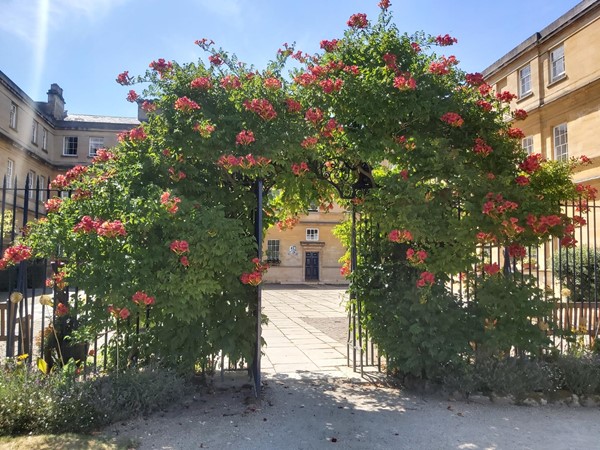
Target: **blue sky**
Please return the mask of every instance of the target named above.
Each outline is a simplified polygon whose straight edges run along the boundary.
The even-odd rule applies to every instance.
[[[128,69],[131,74],[142,74],[153,59],[164,58],[182,63],[206,57],[193,41],[206,37],[244,61],[261,68],[269,61],[284,42],[296,42],[299,49],[311,53],[318,51],[320,40],[341,37],[350,14],[361,12],[375,20],[379,11],[376,0],[306,0],[300,1],[244,0],[0,0],[0,69],[36,101],[45,100],[50,83],[57,83],[63,88],[67,109],[72,113],[120,116],[136,116],[137,108],[125,100],[127,89],[114,81],[118,73]],[[421,30],[433,35],[448,33],[458,38],[458,44],[444,50],[461,60],[460,67],[468,72],[481,71],[532,34],[548,25],[577,4],[580,0],[506,0],[499,2],[484,0],[392,0],[393,18],[400,30],[410,33]]]

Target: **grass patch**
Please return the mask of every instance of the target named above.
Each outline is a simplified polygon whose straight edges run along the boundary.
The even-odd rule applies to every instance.
[[[50,434],[44,435],[13,437],[0,437],[0,450],[29,450],[33,449],[42,450],[133,450],[139,448],[139,442],[129,439],[110,439],[103,437],[97,437],[89,435],[69,434]]]

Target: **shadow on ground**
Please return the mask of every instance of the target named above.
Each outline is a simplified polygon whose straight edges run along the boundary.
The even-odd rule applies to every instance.
[[[389,387],[379,380],[375,383],[334,378],[308,372],[266,376],[261,400],[256,400],[245,375],[228,375],[224,383],[218,382],[201,393],[191,394],[185,403],[151,417],[116,425],[106,430],[107,435],[125,437],[139,441],[142,449],[196,449],[200,448],[265,449],[330,449],[335,444],[344,449],[544,449],[595,448],[600,431],[599,409],[570,409],[566,407],[547,407],[533,408],[487,404],[449,402],[441,397],[425,397],[407,394],[401,390]]]

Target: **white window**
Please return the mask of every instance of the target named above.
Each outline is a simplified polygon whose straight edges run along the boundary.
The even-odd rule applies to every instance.
[[[44,128],[42,134],[42,150],[43,150],[47,151],[48,137],[48,130]]]
[[[522,149],[526,151],[529,156],[533,153],[533,136],[529,136],[522,139]]]
[[[10,128],[16,129],[17,127],[18,111],[18,107],[15,103],[11,103],[9,124]]]
[[[104,138],[102,137],[90,137],[89,142],[89,156],[92,157],[96,156],[97,150],[100,149],[104,148]]]
[[[39,124],[38,122],[34,120],[32,124],[32,131],[31,140],[32,144],[37,145],[38,143],[38,132]]]
[[[269,262],[276,261],[280,261],[280,241],[278,240],[268,240],[267,243],[267,250],[266,254],[268,263]]]
[[[38,181],[40,192],[40,193],[39,197],[40,201],[45,201],[46,197],[46,191],[47,189],[46,180],[45,176],[39,175],[38,177]]]
[[[32,170],[31,169],[28,173],[28,179],[29,197],[30,199],[34,198],[34,194],[36,186],[35,187],[36,176],[36,172]]]
[[[568,144],[567,127],[567,123],[556,126],[553,130],[554,150],[555,159],[561,161],[566,161],[568,158]]]
[[[550,52],[550,81],[552,82],[556,81],[561,78],[565,76],[565,68],[564,47],[561,45]]]
[[[319,230],[315,228],[307,228],[306,231],[306,240],[309,241],[318,241],[319,239]]]
[[[7,168],[5,177],[6,179],[6,187],[10,189],[13,185],[14,173],[14,161],[8,158],[7,163]]]
[[[523,97],[531,93],[531,69],[529,64],[519,70],[519,97]]]
[[[63,156],[77,156],[78,142],[78,137],[74,136],[68,136],[64,138]]]

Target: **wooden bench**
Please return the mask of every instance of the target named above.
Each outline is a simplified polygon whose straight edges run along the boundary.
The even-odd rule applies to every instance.
[[[31,314],[28,315],[24,318],[17,318],[16,310],[17,306],[15,304],[15,308],[13,311],[13,318],[16,322],[15,327],[15,333],[13,337],[13,344],[19,337],[22,341],[22,353],[31,353],[31,347],[30,336],[31,328],[33,325],[33,318]],[[9,327],[8,306],[8,302],[0,302],[0,342],[7,342],[9,335]],[[17,329],[19,330],[17,335]]]

